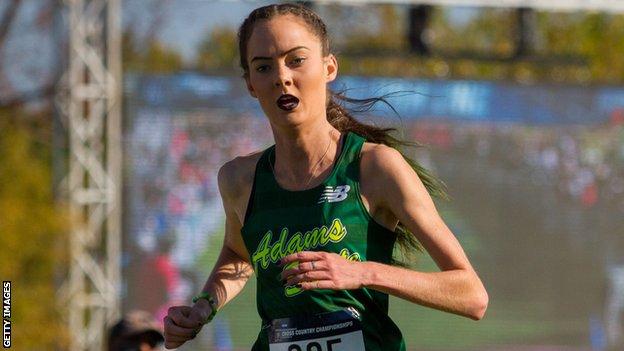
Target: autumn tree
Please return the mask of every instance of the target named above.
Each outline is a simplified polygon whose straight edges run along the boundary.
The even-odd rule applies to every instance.
[[[184,63],[181,54],[173,49],[167,46],[155,36],[149,36],[146,41],[140,39],[131,27],[124,31],[122,38],[122,59],[124,72],[130,72],[150,74],[172,73],[180,71],[183,67]]]
[[[430,55],[417,55],[411,52],[407,34],[407,5],[381,4],[358,7],[349,7],[337,4],[314,7],[329,26],[334,50],[338,55],[341,74],[454,79],[504,80],[524,82],[598,83],[621,84],[624,80],[624,61],[620,58],[624,52],[624,15],[605,13],[534,11],[532,18],[533,40],[525,55],[514,58],[516,44],[514,40],[516,13],[514,9],[490,8],[474,9],[475,14],[465,21],[454,21],[449,7],[433,7],[430,15],[429,26],[425,33],[425,39],[431,48]],[[208,33],[199,48],[199,53],[195,66],[205,71],[231,72],[237,61],[236,28],[221,28]]]
[[[55,204],[53,191],[51,157],[52,145],[52,100],[63,69],[54,56],[47,65],[36,64],[34,58],[46,57],[49,47],[61,49],[64,45],[61,37],[56,37],[56,26],[62,6],[60,0],[43,0],[36,3],[31,2],[28,10],[25,1],[11,0],[0,3],[0,240],[3,252],[0,256],[0,278],[12,281],[12,343],[15,348],[26,350],[67,349],[67,338],[66,325],[59,301],[58,289],[68,266],[66,251],[67,217],[61,207]],[[30,11],[28,17],[17,18],[21,11]],[[28,39],[14,40],[16,35],[22,35]],[[50,44],[58,39],[57,47]]]
[[[68,263],[66,245],[67,221],[68,217],[61,207],[55,205],[52,192],[50,146],[41,130],[46,128],[29,119],[20,118],[14,109],[8,110],[0,110],[0,238],[3,253],[0,257],[0,277],[12,281],[12,313],[11,317],[13,334],[12,344],[17,348],[24,350],[42,350],[63,349],[67,348],[67,336],[65,323],[58,302],[57,288]]]
[[[234,29],[227,27],[219,27],[212,30],[201,42],[198,48],[198,52],[195,63],[196,68],[205,71],[217,70],[218,69],[230,72],[234,71],[237,65],[238,55],[238,50],[236,34]]]

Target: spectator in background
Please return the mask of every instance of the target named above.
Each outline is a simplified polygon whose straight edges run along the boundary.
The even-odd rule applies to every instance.
[[[164,339],[161,328],[152,315],[147,312],[139,310],[134,310],[127,314],[110,329],[107,342],[108,346],[108,351],[138,351],[163,350]]]

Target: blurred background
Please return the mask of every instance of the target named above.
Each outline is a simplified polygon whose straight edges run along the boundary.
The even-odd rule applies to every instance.
[[[339,63],[339,78],[330,87],[357,98],[387,95],[394,109],[381,104],[357,115],[365,122],[396,127],[398,136],[424,145],[407,151],[447,183],[450,200],[435,200],[440,213],[461,243],[488,290],[490,302],[485,318],[478,322],[391,298],[390,313],[403,332],[409,350],[466,350],[557,351],[624,350],[624,4],[612,1],[430,0],[426,1],[343,1],[303,2],[319,13],[329,27]],[[270,2],[256,1],[127,0],[123,1],[2,0],[0,8],[0,277],[12,281],[12,347],[18,350],[102,350],[108,328],[125,312],[140,308],[160,321],[171,304],[186,304],[202,288],[222,245],[224,217],[216,182],[217,169],[232,157],[268,147],[273,142],[269,127],[257,102],[246,93],[238,63],[236,28],[252,9]],[[255,282],[253,276],[243,291],[184,350],[249,350],[261,325],[255,309]],[[439,270],[425,252],[413,262],[413,268],[424,271]]]

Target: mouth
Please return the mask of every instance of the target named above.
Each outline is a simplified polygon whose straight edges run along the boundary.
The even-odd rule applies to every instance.
[[[296,97],[292,95],[288,94],[284,94],[279,97],[276,102],[277,106],[281,109],[285,111],[291,111],[297,107],[299,103],[299,99]]]

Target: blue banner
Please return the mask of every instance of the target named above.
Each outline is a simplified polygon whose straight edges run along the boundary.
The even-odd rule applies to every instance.
[[[433,119],[481,122],[507,122],[527,124],[594,124],[607,122],[616,114],[621,114],[624,109],[624,87],[613,87],[546,85],[524,85],[486,81],[438,80],[343,76],[331,84],[330,88],[337,92],[344,92],[348,97],[359,99],[384,96],[400,116],[407,119]],[[234,113],[262,114],[259,104],[247,92],[242,78],[227,76],[209,76],[191,72],[173,75],[131,76],[126,82],[126,89],[141,105],[179,109],[208,108],[226,109]],[[391,117],[394,113],[390,107],[383,103],[378,103],[367,114]],[[345,103],[348,108],[355,107]]]

